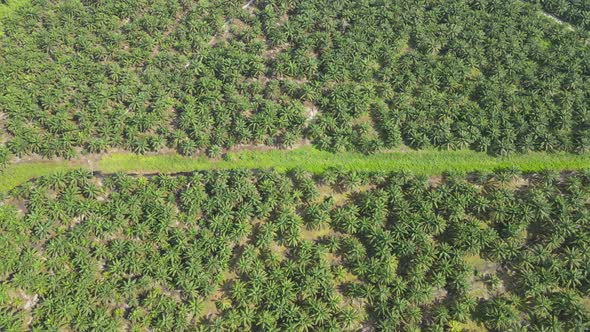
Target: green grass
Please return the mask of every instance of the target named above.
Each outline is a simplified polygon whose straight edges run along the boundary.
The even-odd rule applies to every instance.
[[[0,4],[0,20],[8,16],[14,12],[19,8],[29,3],[30,0],[6,0],[8,1],[4,4]],[[2,28],[2,24],[0,21],[0,36],[3,35]]]
[[[74,164],[70,165],[66,162],[36,162],[34,163],[25,163],[13,165],[10,165],[0,173],[0,192],[7,191],[29,180],[34,178],[51,174],[57,171],[75,168]]]
[[[245,151],[228,154],[224,160],[211,160],[203,157],[195,158],[183,157],[175,154],[165,155],[143,156],[127,153],[117,153],[103,157],[95,170],[104,173],[124,172],[129,173],[172,173],[216,169],[255,168],[274,168],[280,172],[299,167],[314,173],[320,173],[330,167],[337,167],[349,170],[378,171],[398,171],[405,170],[417,174],[432,175],[451,170],[460,172],[483,171],[491,171],[499,168],[514,167],[526,172],[532,172],[546,169],[559,170],[590,169],[590,154],[577,155],[562,153],[553,154],[535,153],[498,158],[472,151],[445,151],[431,150],[379,153],[367,156],[359,153],[342,153],[334,154],[309,147],[291,150]],[[23,163],[11,165],[0,175],[0,191],[7,191],[22,183],[39,176],[50,174],[55,171],[87,166],[83,161],[40,161],[42,162]]]
[[[4,4],[0,4],[0,19],[6,17],[15,11],[19,8],[29,3],[30,0],[9,0]]]
[[[298,167],[314,173],[320,173],[330,167],[337,167],[349,170],[382,171],[394,171],[407,170],[417,174],[437,174],[450,170],[462,171],[491,170],[506,167],[516,167],[524,171],[538,171],[543,169],[570,170],[590,167],[590,154],[579,155],[535,153],[499,158],[471,151],[445,151],[431,150],[379,153],[367,156],[359,153],[342,153],[334,154],[309,147],[291,150],[245,151],[229,154],[227,160],[208,160],[204,158],[193,159],[176,155],[142,156],[130,154],[114,154],[99,161],[99,170],[110,173],[120,171],[126,172],[133,171],[140,173],[165,172],[164,173],[214,169],[255,168],[273,168],[282,171]]]

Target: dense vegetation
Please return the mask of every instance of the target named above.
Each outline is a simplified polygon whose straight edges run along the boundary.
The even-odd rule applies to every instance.
[[[171,331],[193,330],[338,331],[371,327],[381,330],[423,330],[438,331],[484,328],[491,330],[581,331],[590,329],[590,206],[590,172],[523,174],[508,169],[489,174],[457,175],[430,178],[399,173],[371,174],[330,170],[318,178],[297,170],[283,176],[273,171],[217,171],[145,178],[119,174],[100,179],[83,170],[44,177],[13,190],[0,208],[0,331],[18,331],[27,327],[40,331],[63,329],[80,331],[121,329]]]
[[[529,0],[529,1],[540,5],[542,9],[555,16],[566,21],[566,22],[585,30],[588,31],[590,27],[590,1],[586,0]]]
[[[477,331],[590,331],[590,169],[590,111],[589,1],[498,0],[124,0],[0,0],[0,168],[17,160],[0,175],[0,331],[203,331]],[[290,151],[240,151],[255,145],[291,147],[314,144]],[[169,173],[174,175],[132,176],[114,171]],[[217,160],[188,158],[169,153],[175,151],[187,156],[203,152]],[[573,26],[543,18],[541,9]],[[109,153],[72,160],[79,153]],[[455,170],[439,177],[442,169]]]
[[[227,147],[255,143],[289,147],[308,137],[318,148],[332,151],[351,150],[370,152],[403,144],[416,148],[437,147],[448,149],[468,148],[493,154],[533,151],[586,151],[590,148],[589,83],[589,52],[586,33],[570,31],[556,23],[541,19],[534,5],[522,1],[470,0],[391,0],[263,0],[246,3],[239,1],[135,0],[129,1],[33,0],[4,19],[0,61],[0,105],[7,149],[17,156],[34,153],[46,157],[71,157],[80,152],[101,152],[116,147],[139,153],[172,148],[188,156],[200,150],[217,157]]]

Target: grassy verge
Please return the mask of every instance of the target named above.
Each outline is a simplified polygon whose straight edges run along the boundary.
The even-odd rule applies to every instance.
[[[70,168],[75,168],[72,164],[71,166],[66,162],[37,162],[33,163],[25,163],[13,165],[10,165],[0,173],[0,192],[7,191],[33,178],[48,175],[58,171],[72,169]]]
[[[490,171],[498,168],[511,167],[530,172],[547,169],[560,170],[569,170],[590,169],[590,154],[577,155],[561,153],[557,154],[535,153],[498,158],[471,151],[441,151],[431,150],[379,153],[368,156],[356,153],[344,153],[334,154],[307,147],[293,150],[246,151],[228,154],[224,160],[210,160],[202,157],[192,158],[173,155],[142,156],[126,153],[118,153],[103,157],[95,170],[105,173],[123,172],[132,173],[170,173],[217,169],[254,168],[274,168],[281,172],[298,167],[314,173],[320,173],[330,167],[337,167],[349,170],[380,171],[397,171],[406,170],[417,174],[434,175],[450,170],[463,172],[478,171]],[[6,191],[33,178],[49,174],[56,171],[88,166],[83,161],[57,162],[39,162],[10,165],[0,176],[0,191]]]
[[[558,170],[590,168],[590,154],[580,155],[535,153],[499,158],[471,151],[443,151],[431,150],[379,153],[367,156],[359,153],[344,153],[334,154],[307,147],[291,150],[249,151],[228,154],[227,160],[208,160],[203,158],[195,159],[175,155],[141,156],[130,154],[114,154],[104,158],[99,163],[99,169],[108,173],[120,171],[126,172],[133,171],[140,173],[165,172],[165,173],[197,170],[247,168],[274,168],[281,171],[298,167],[314,173],[319,173],[330,167],[338,167],[350,170],[381,171],[395,171],[406,170],[419,174],[437,174],[449,170],[463,171],[490,170],[505,167],[516,167],[524,171],[538,171],[544,169],[554,169]]]

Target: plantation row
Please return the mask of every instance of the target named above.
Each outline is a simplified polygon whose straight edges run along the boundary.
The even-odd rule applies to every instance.
[[[46,157],[62,156],[70,159],[80,151],[101,152],[116,147],[139,153],[172,148],[187,156],[204,151],[215,158],[227,147],[256,143],[285,147],[308,138],[320,149],[332,151],[355,150],[367,153],[404,144],[416,148],[471,149],[496,155],[531,151],[587,152],[590,146],[589,90],[589,52],[586,33],[570,31],[554,22],[541,19],[535,5],[517,0],[502,1],[348,0],[259,0],[246,5],[240,1],[135,0],[61,1],[33,0],[4,19],[0,61],[0,109],[6,147],[0,157],[9,151],[18,156],[34,153]]]
[[[218,171],[138,178],[120,174],[99,179],[82,170],[43,177],[12,190],[0,208],[0,331],[65,330],[85,331],[126,329],[165,331],[201,330],[222,331],[338,331],[371,328],[384,331],[411,330],[443,331],[482,328],[498,331],[581,331],[590,329],[590,207],[590,172],[523,174],[507,169],[488,174],[452,175],[430,178],[401,173],[362,173],[331,170],[318,177],[297,170],[283,176],[273,171]]]

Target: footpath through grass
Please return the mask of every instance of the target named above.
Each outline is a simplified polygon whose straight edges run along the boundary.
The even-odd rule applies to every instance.
[[[157,173],[173,173],[215,169],[258,168],[273,168],[280,172],[295,168],[301,168],[314,173],[320,173],[331,167],[342,168],[348,170],[377,171],[409,171],[416,174],[433,175],[448,171],[470,172],[475,171],[490,171],[500,168],[513,167],[526,172],[532,172],[548,169],[561,171],[570,170],[590,169],[590,153],[580,155],[561,153],[552,154],[542,153],[533,153],[499,158],[472,151],[446,151],[430,150],[399,152],[388,152],[366,155],[355,153],[342,153],[334,154],[308,147],[291,150],[247,151],[228,153],[224,159],[214,160],[202,157],[191,158],[173,154],[146,156],[127,153],[117,153],[103,157],[92,171],[98,171],[104,174],[119,172],[144,174]],[[0,176],[0,191],[7,191],[28,180],[57,171],[83,167],[89,169],[89,165],[80,160],[55,162],[43,161],[10,165]]]

